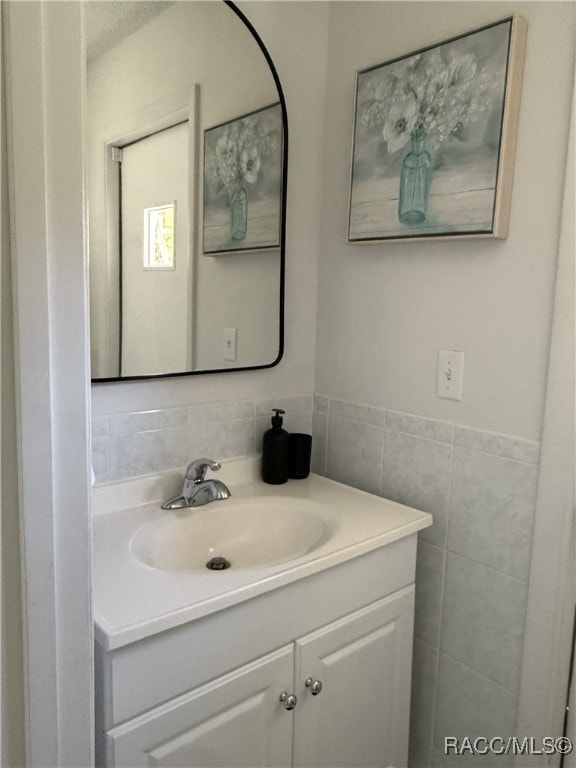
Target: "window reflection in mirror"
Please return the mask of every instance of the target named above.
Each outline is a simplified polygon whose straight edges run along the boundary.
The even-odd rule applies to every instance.
[[[166,205],[156,206],[144,209],[144,237],[143,242],[144,268],[157,269],[174,269],[175,245],[175,203]]]
[[[283,99],[258,39],[230,3],[196,0],[173,2],[117,0],[86,3],[87,65],[87,180],[89,220],[92,379],[108,380],[270,366],[277,362],[282,352],[282,303],[286,138],[282,119],[263,143],[242,149],[238,166],[246,177],[243,184],[246,234],[234,243],[232,228],[240,215],[224,185],[211,186],[210,214],[219,216],[231,244],[212,254],[203,239],[204,192],[208,170],[204,161],[205,136],[215,135],[219,125],[239,125],[251,115],[265,115],[270,106],[279,103],[284,116]],[[258,240],[263,210],[270,211],[272,190],[280,229],[278,237]],[[227,360],[226,334],[234,328],[237,341],[236,360]],[[272,175],[271,147],[276,147],[278,162]]]

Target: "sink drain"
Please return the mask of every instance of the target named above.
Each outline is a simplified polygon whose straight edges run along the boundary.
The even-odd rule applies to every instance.
[[[211,570],[224,570],[230,568],[231,564],[225,557],[217,556],[212,558],[206,563],[206,567]]]

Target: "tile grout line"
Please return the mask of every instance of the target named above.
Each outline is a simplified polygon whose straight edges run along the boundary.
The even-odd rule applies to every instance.
[[[523,579],[512,575],[502,570],[486,564],[481,561],[463,554],[451,549],[446,546],[446,553],[467,561],[471,562],[479,566],[487,569],[502,576],[504,576],[527,587],[529,579],[529,573],[526,579]]]
[[[451,660],[461,665],[474,673],[486,681],[495,685],[515,697],[517,697],[519,692],[508,687],[481,672],[474,667],[451,654],[443,650],[439,649],[439,655],[442,654]]]

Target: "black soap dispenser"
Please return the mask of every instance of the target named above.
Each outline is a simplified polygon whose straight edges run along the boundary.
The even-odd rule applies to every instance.
[[[286,412],[281,409],[273,409],[275,413],[271,420],[272,427],[264,433],[263,440],[262,467],[262,478],[264,482],[271,484],[278,484],[285,483],[288,478],[288,462],[289,436],[287,431],[282,428],[283,420],[282,415]]]

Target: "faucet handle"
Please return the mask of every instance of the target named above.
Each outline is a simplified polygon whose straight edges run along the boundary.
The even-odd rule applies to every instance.
[[[214,460],[206,458],[200,458],[202,459],[197,459],[191,462],[188,466],[185,474],[187,479],[191,480],[195,483],[204,482],[206,473],[208,469],[215,471],[219,470],[221,467],[220,463]]]

